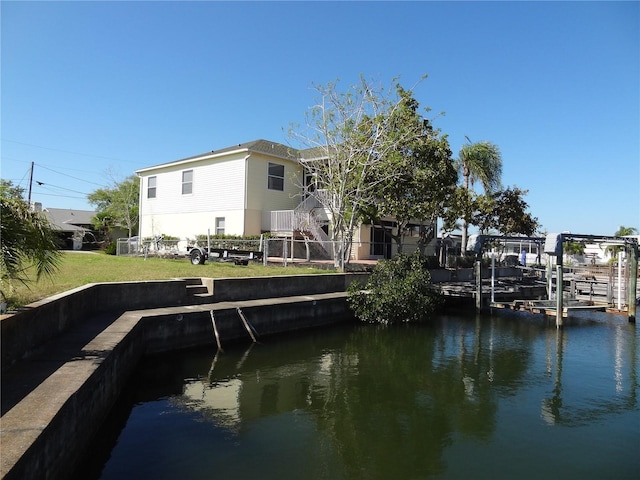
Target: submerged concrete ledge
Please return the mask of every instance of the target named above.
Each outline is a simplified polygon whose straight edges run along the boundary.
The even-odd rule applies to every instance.
[[[1,457],[0,474],[3,479],[63,479],[72,474],[82,456],[89,441],[95,434],[142,356],[148,354],[215,344],[212,320],[213,315],[223,345],[239,341],[252,341],[239,315],[239,308],[260,337],[301,329],[321,326],[354,319],[346,303],[345,278],[339,283],[333,278],[326,290],[341,288],[342,291],[285,297],[172,306],[126,311],[109,309],[103,304],[103,312],[91,307],[82,322],[79,318],[70,326],[47,341],[30,347],[30,355],[21,358],[3,372],[2,381]],[[21,325],[14,323],[7,329],[3,328],[3,344],[12,340],[4,335],[18,328],[33,325],[31,321]],[[323,276],[315,276],[314,289],[322,282]]]

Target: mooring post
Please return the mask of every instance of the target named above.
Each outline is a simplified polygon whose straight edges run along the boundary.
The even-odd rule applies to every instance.
[[[495,278],[496,274],[495,267],[495,248],[494,248],[491,253],[491,303],[493,304],[495,301]]]
[[[623,274],[622,276],[623,268],[623,260],[624,256],[622,251],[618,251],[618,266],[617,289],[617,309],[621,312],[623,303],[622,296],[622,282]]]
[[[268,265],[269,245],[269,239],[265,237],[262,250],[263,256],[263,266],[267,266]]]
[[[482,256],[483,255],[479,254],[476,261],[476,270],[475,274],[476,278],[476,311],[481,312],[483,307],[482,288],[482,275],[483,271],[482,266]]]
[[[628,318],[629,322],[635,323],[636,319],[636,303],[638,267],[638,243],[629,245],[627,249],[628,265],[628,274],[629,274],[627,291],[628,301]]]
[[[546,270],[547,280],[546,285],[547,283],[547,288],[548,300],[552,300],[552,282],[553,272],[552,261],[552,257],[551,255],[547,255],[547,266]]]
[[[556,327],[560,329],[563,325],[563,246],[560,242],[559,251],[556,260]]]
[[[556,268],[557,271],[556,276],[556,325],[559,329],[563,324],[563,265],[560,261]]]
[[[284,267],[287,267],[288,251],[288,242],[286,236],[283,241],[283,263]]]

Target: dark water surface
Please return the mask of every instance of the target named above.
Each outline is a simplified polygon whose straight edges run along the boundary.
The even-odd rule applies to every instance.
[[[349,325],[282,337],[263,338],[261,344],[233,346],[216,355],[214,338],[210,349],[150,358],[140,366],[92,451],[90,463],[82,468],[77,478],[134,479],[435,479],[640,479],[640,343],[639,327],[628,323],[625,317],[594,313],[569,321],[561,332],[541,317],[503,313],[483,316],[472,314],[440,316],[433,325],[384,327],[365,325]]]

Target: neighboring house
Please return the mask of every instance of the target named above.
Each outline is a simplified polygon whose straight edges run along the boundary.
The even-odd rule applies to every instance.
[[[47,208],[42,209],[41,204],[35,204],[34,208],[42,212],[46,216],[53,228],[58,233],[61,243],[61,248],[70,250],[93,249],[98,248],[98,244],[93,229],[92,220],[95,215],[95,211],[69,209]]]
[[[140,177],[139,234],[142,239],[164,234],[191,240],[201,234],[250,236],[265,233],[286,238],[307,239],[317,242],[328,251],[328,217],[317,198],[324,192],[305,186],[310,180],[299,161],[304,153],[278,143],[265,140],[257,140],[187,158],[138,170],[136,174]],[[390,257],[395,250],[387,231],[390,224],[386,226],[363,225],[357,230],[352,251],[352,259],[361,259]],[[416,228],[407,233],[407,252],[412,244],[416,245],[419,237]]]

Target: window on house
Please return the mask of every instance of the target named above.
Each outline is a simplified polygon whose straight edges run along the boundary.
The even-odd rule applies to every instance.
[[[192,194],[193,178],[193,170],[182,171],[182,193],[183,195],[188,194]]]
[[[152,176],[148,178],[147,193],[147,198],[156,198],[156,183],[157,177],[153,176]]]
[[[224,235],[225,233],[225,218],[223,217],[216,217],[215,220],[215,234],[218,235]]]
[[[284,173],[285,169],[283,165],[272,163],[268,163],[268,189],[275,190],[284,191]]]

